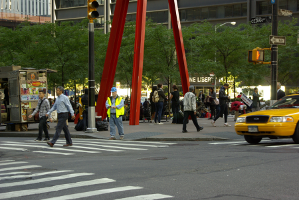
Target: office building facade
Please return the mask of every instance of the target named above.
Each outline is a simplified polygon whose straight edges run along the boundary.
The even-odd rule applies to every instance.
[[[209,21],[214,24],[223,23],[229,21],[234,21],[238,24],[243,23],[248,23],[252,17],[253,18],[260,16],[270,16],[272,12],[272,8],[270,0],[196,0],[178,0],[179,12],[182,26],[187,26],[195,22],[199,22],[205,20]],[[87,0],[53,0],[52,7],[53,11],[52,22],[71,21],[79,21],[87,17],[87,13],[86,4],[87,6]],[[170,19],[168,5],[168,0],[148,0],[147,5],[147,18],[150,18],[154,22],[161,23],[167,25]],[[110,32],[110,25],[104,22],[109,21],[113,19],[116,2],[116,0],[98,0],[100,7],[97,9],[100,14],[96,27],[104,29],[104,32]],[[293,17],[299,17],[299,0],[279,0],[279,8],[290,10],[293,12]],[[129,4],[127,16],[127,21],[136,21],[136,16],[137,0],[132,0]],[[286,19],[288,17],[282,17]]]
[[[48,21],[50,22],[51,20],[51,0],[0,0],[0,26],[11,27],[9,28],[14,28],[19,24],[24,21],[28,21],[32,23],[44,23]]]

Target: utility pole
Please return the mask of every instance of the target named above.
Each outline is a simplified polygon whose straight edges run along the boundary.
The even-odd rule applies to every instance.
[[[94,25],[93,20],[97,18],[100,14],[96,11],[99,6],[98,2],[94,0],[88,0],[87,10],[88,14],[89,24],[88,23],[89,37],[89,70],[88,83],[89,87],[88,98],[88,127],[86,132],[89,133],[93,133],[97,131],[96,127],[95,126],[95,87],[94,66]]]
[[[271,48],[271,104],[270,102],[271,106],[277,99],[277,79],[278,61],[278,45],[272,45]],[[278,34],[278,12],[279,0],[271,0],[272,6],[272,34],[273,36],[277,36]]]

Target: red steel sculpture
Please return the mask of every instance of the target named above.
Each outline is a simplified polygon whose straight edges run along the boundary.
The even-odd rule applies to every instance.
[[[97,116],[102,116],[103,119],[106,118],[107,112],[105,105],[108,96],[110,96],[110,90],[113,86],[116,68],[123,34],[128,7],[129,0],[117,0],[116,3],[110,36],[106,56],[101,82],[101,86],[98,97],[96,109]],[[137,5],[136,25],[133,68],[132,83],[132,90],[130,106],[130,125],[139,125],[140,109],[142,74],[143,68],[144,48],[146,13],[147,0],[138,0]],[[182,86],[184,95],[188,91],[189,85],[189,78],[186,60],[180,21],[177,0],[168,0],[171,16],[173,30],[180,73]]]

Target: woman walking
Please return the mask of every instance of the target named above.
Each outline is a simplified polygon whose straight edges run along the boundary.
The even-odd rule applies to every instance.
[[[176,85],[173,85],[173,90],[174,90],[170,95],[170,100],[172,100],[172,105],[173,119],[172,124],[177,124],[178,122],[179,106],[180,106],[179,103],[179,94],[178,89]]]

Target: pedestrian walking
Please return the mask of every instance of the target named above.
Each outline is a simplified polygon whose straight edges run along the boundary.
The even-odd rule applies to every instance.
[[[155,102],[153,98],[154,93],[157,89],[157,86],[153,86],[152,88],[152,92],[150,94],[150,99],[151,113],[151,119],[150,123],[152,123],[154,119],[155,115],[156,105],[155,107]]]
[[[156,101],[155,108],[156,106],[155,115],[155,119],[154,119],[156,124],[164,124],[162,123],[161,123],[161,119],[163,108],[164,102],[166,99],[163,89],[162,90],[163,84],[159,83],[161,84],[158,84],[158,90],[156,92],[158,93],[159,99],[157,103]],[[155,97],[155,92],[154,95]],[[158,120],[158,123],[157,122]]]
[[[260,95],[258,93],[258,89],[256,88],[254,88],[254,91],[252,97],[253,95],[252,106],[252,112],[259,111],[260,107],[259,105],[260,103],[259,99]]]
[[[117,126],[119,135],[121,141],[124,137],[124,132],[122,120],[122,116],[124,115],[124,101],[121,97],[117,95],[117,91],[116,87],[112,87],[111,90],[112,96],[108,97],[107,101],[106,102],[107,114],[109,118],[110,130],[110,139],[108,140],[115,140],[115,136],[116,132],[115,126]]]
[[[229,84],[227,83],[225,83],[221,88],[219,92],[219,97],[220,111],[212,121],[213,122],[211,122],[214,127],[216,126],[215,123],[219,117],[223,115],[224,114],[224,125],[225,127],[229,127],[232,126],[227,123],[228,111],[227,101],[229,101],[230,97],[226,95],[225,90],[227,90],[229,88]]]
[[[72,146],[72,141],[70,133],[68,129],[66,121],[68,120],[68,115],[70,111],[71,117],[74,121],[75,118],[74,111],[68,98],[68,97],[63,94],[64,90],[63,86],[58,86],[56,90],[57,96],[56,100],[52,108],[47,112],[46,117],[48,117],[53,111],[57,110],[58,122],[57,121],[56,131],[53,138],[52,138],[51,142],[47,142],[47,144],[51,147],[53,147],[60,135],[62,130],[64,131],[66,142],[65,147],[68,146]],[[52,120],[50,117],[50,121],[52,122]]]
[[[88,126],[88,89],[86,89],[88,88],[84,89],[84,96],[83,94],[81,98],[83,113],[82,111],[83,117],[83,131],[86,131]]]
[[[277,82],[277,100],[279,100],[285,96],[285,92],[282,90],[281,89],[281,83],[279,82]]]
[[[47,113],[50,109],[50,104],[48,100],[45,96],[45,92],[44,90],[40,90],[39,93],[39,97],[38,104],[33,113],[27,117],[31,118],[37,114],[38,112],[39,122],[39,132],[38,137],[34,140],[40,142],[42,139],[42,134],[44,131],[45,135],[45,139],[42,141],[49,141],[50,139],[47,126],[47,119],[46,115]],[[50,114],[50,119],[52,118]]]
[[[208,95],[210,102],[211,117],[208,119],[212,119],[216,117],[216,103],[217,101],[216,96],[216,92],[215,94],[214,89],[212,86],[209,90],[209,97]]]
[[[173,117],[172,124],[176,124],[178,123],[179,107],[180,107],[179,102],[179,94],[178,89],[176,85],[172,85],[174,86],[172,87],[174,91],[171,93],[169,98],[172,102],[172,109]]]
[[[183,128],[182,132],[184,133],[189,132],[186,130],[186,126],[189,116],[191,116],[193,122],[198,132],[204,128],[198,125],[196,114],[196,97],[193,92],[194,92],[194,86],[190,86],[189,88],[189,92],[186,93],[184,97],[183,103],[184,107],[184,113]]]

